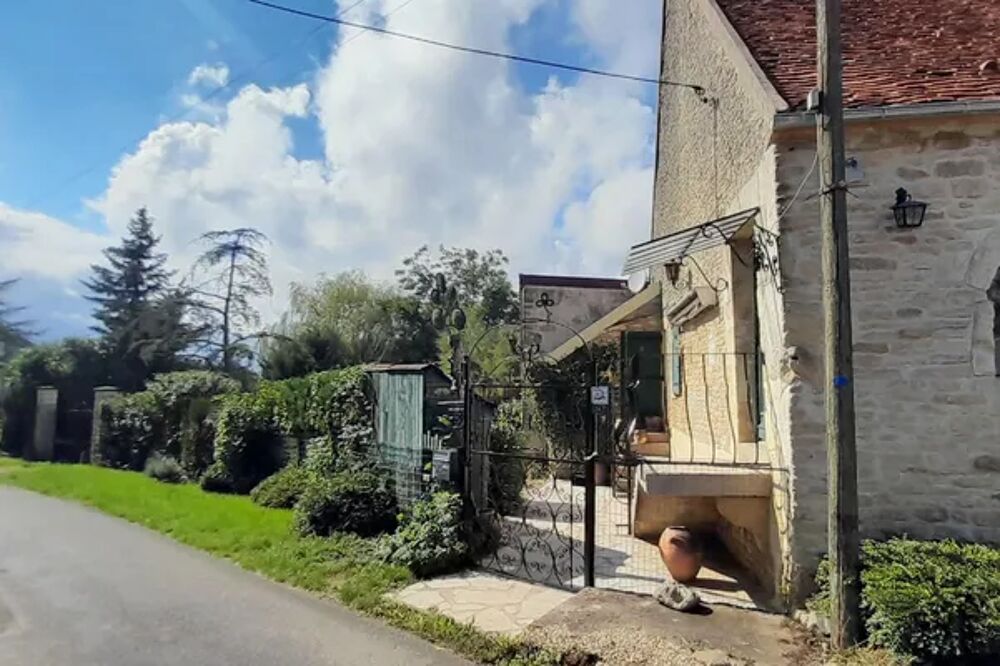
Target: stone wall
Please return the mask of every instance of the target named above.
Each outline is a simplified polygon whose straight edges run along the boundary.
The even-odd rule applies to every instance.
[[[848,155],[857,159],[862,175],[852,184],[849,201],[861,527],[865,536],[905,534],[921,538],[956,538],[1000,543],[1000,380],[990,370],[992,312],[985,293],[1000,263],[1000,117],[887,120],[848,123]],[[781,221],[782,271],[786,285],[781,314],[788,348],[794,350],[795,362],[787,366],[786,388],[791,398],[790,432],[797,510],[794,517],[795,559],[808,570],[825,549],[826,462],[824,432],[821,295],[818,214],[818,178],[813,171],[800,196]],[[809,172],[815,157],[814,129],[806,128],[776,133],[779,192],[788,200]],[[897,186],[930,205],[923,228],[897,230],[890,209]]]

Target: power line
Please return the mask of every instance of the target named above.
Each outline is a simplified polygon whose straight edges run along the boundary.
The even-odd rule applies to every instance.
[[[226,82],[215,87],[201,97],[201,102],[208,102],[212,100],[224,91],[247,80],[262,67],[304,44],[324,28],[327,24],[320,24],[287,47],[281,47],[249,67],[241,71]],[[103,162],[96,162],[71,175],[53,188],[48,190],[44,196],[51,196],[59,192],[102,166]],[[193,111],[195,107],[189,107],[180,112],[167,117],[160,125],[176,122],[185,118]],[[149,132],[145,132],[139,136],[122,145],[116,152],[122,153],[147,136]],[[358,0],[337,14],[338,19],[369,0]],[[39,194],[25,204],[26,209],[34,208],[42,199],[43,195]],[[387,15],[394,13],[413,0],[408,0],[404,4],[398,7]]]
[[[703,99],[707,96],[704,87],[694,84],[622,73],[502,52],[460,45],[371,25],[345,20],[337,16],[327,16],[262,0],[246,0],[251,3],[285,13],[350,27],[429,45],[461,52],[534,65],[611,78],[664,86],[672,86],[690,89]]]

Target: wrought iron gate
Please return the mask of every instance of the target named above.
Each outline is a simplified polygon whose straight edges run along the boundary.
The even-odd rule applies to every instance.
[[[594,429],[590,405],[590,383],[575,377],[562,376],[545,366],[521,359],[516,371],[492,376],[475,369],[466,356],[463,364],[464,438],[466,445],[466,487],[481,566],[493,571],[557,587],[574,589],[593,584]]]

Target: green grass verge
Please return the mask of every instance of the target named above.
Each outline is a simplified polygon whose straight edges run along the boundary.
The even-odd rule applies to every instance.
[[[385,593],[413,581],[409,570],[369,560],[370,542],[356,537],[340,536],[325,539],[297,537],[291,529],[292,516],[289,510],[263,508],[252,503],[247,497],[206,493],[194,485],[163,484],[141,474],[88,466],[31,463],[0,457],[0,483],[80,502],[165,534],[182,543],[230,560],[271,579],[322,594],[331,594],[348,607],[383,620],[480,663],[513,666],[546,666],[560,663],[560,656],[513,639],[494,636],[436,613],[417,610],[386,597]]]

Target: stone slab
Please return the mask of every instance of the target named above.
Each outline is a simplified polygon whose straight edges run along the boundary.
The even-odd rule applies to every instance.
[[[472,624],[484,631],[514,636],[519,634],[529,625],[571,598],[574,593],[482,572],[475,571],[415,583],[391,595],[397,600],[423,610],[435,610],[460,622]]]

